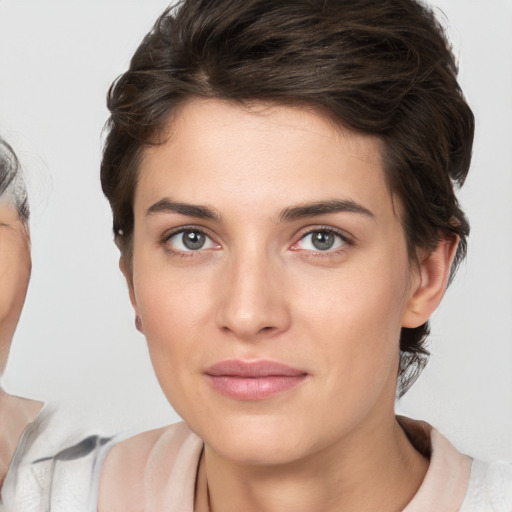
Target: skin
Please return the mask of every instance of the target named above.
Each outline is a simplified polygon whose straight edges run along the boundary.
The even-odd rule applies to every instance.
[[[0,281],[2,285],[0,291],[0,375],[5,367],[11,343],[22,309],[26,294],[31,270],[30,239],[27,227],[18,217],[16,210],[9,204],[0,202]],[[10,395],[0,389],[0,485],[4,478],[13,455],[23,431],[26,427],[35,417],[43,405],[39,402]]]
[[[399,338],[401,326],[413,327],[424,323],[442,298],[456,241],[444,240],[434,252],[418,251],[418,264],[410,264],[400,216],[400,201],[390,193],[385,181],[379,140],[338,128],[316,113],[297,108],[257,104],[245,109],[222,100],[193,100],[172,118],[167,143],[145,150],[134,202],[135,229],[132,266],[121,259],[141,331],[145,334],[156,375],[171,405],[206,443],[198,474],[195,511],[387,511],[402,510],[418,490],[429,464],[413,447],[393,416],[399,357]],[[204,372],[210,365],[227,359],[278,361],[308,374],[298,386],[263,400],[243,401],[227,397],[212,388]],[[284,215],[292,208],[332,201],[349,201],[365,210],[328,212],[299,216]],[[201,250],[186,250],[179,230],[185,228],[208,235]],[[169,204],[180,203],[209,208],[219,219],[176,212]],[[335,232],[333,249],[319,251],[312,243],[312,232],[316,233]],[[106,474],[117,453],[115,448],[106,464]]]

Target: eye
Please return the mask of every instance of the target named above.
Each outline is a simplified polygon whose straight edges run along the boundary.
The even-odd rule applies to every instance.
[[[347,241],[343,236],[333,230],[323,229],[318,229],[320,230],[311,231],[303,235],[299,241],[295,243],[292,249],[308,250],[309,251],[322,252],[333,251],[343,246]]]
[[[180,252],[190,252],[208,249],[216,248],[219,246],[210,239],[204,232],[196,229],[186,229],[174,233],[167,237],[164,243],[172,250]]]

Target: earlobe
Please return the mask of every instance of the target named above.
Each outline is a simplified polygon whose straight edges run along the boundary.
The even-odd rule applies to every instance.
[[[441,301],[444,295],[450,273],[451,267],[457,248],[459,239],[455,236],[442,238],[435,249],[427,253],[420,256],[420,261],[416,270],[417,274],[417,278],[404,314],[402,325],[403,327],[414,328],[424,324],[435,310]]]
[[[127,283],[129,294],[130,301],[134,310],[135,314],[135,326],[139,332],[143,333],[143,328],[141,319],[139,314],[134,291],[133,278],[132,272],[130,267],[127,263],[125,258],[122,255],[119,260],[119,267],[125,278]]]

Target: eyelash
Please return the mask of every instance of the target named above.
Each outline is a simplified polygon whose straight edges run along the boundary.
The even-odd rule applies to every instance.
[[[207,238],[214,244],[219,245],[213,239],[207,232],[204,228],[193,226],[182,226],[164,234],[160,242],[166,252],[173,256],[176,256],[182,258],[192,257],[196,257],[200,255],[204,250],[198,249],[200,250],[194,251],[195,250],[184,251],[177,249],[172,248],[169,244],[169,241],[174,237],[180,234],[190,232],[204,235]]]
[[[317,257],[332,257],[347,250],[347,246],[351,246],[355,243],[346,233],[329,226],[315,226],[314,228],[310,228],[302,232],[295,242],[290,246],[290,250],[299,252],[301,249],[295,249],[293,248],[308,236],[317,233],[324,233],[331,234],[339,238],[342,242],[341,246],[332,250],[306,250],[306,252]],[[160,243],[168,254],[182,258],[193,257],[199,257],[204,251],[203,249],[183,251],[178,249],[174,249],[169,245],[169,241],[174,237],[182,233],[191,232],[201,234],[208,238],[214,244],[219,246],[203,227],[191,226],[183,226],[164,234],[161,239]]]
[[[344,232],[330,226],[316,226],[312,228],[308,228],[300,234],[296,242],[292,244],[292,250],[299,251],[301,249],[293,249],[293,247],[306,238],[306,237],[315,233],[324,233],[333,235],[339,238],[342,243],[340,247],[334,249],[320,250],[313,250],[307,251],[310,256],[327,258],[335,256],[347,250],[347,247],[354,245],[354,241]]]

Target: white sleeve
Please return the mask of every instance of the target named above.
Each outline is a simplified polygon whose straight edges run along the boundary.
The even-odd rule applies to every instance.
[[[468,487],[468,491],[462,506],[459,512],[512,512],[512,463],[500,462],[489,463],[475,460],[472,464],[470,480]]]
[[[115,443],[114,439],[95,435],[89,436],[76,443],[42,457],[40,455],[49,449],[44,440],[46,431],[50,422],[50,414],[46,410],[25,431],[10,466],[1,491],[0,512],[96,512],[100,476],[103,463],[110,449]]]

